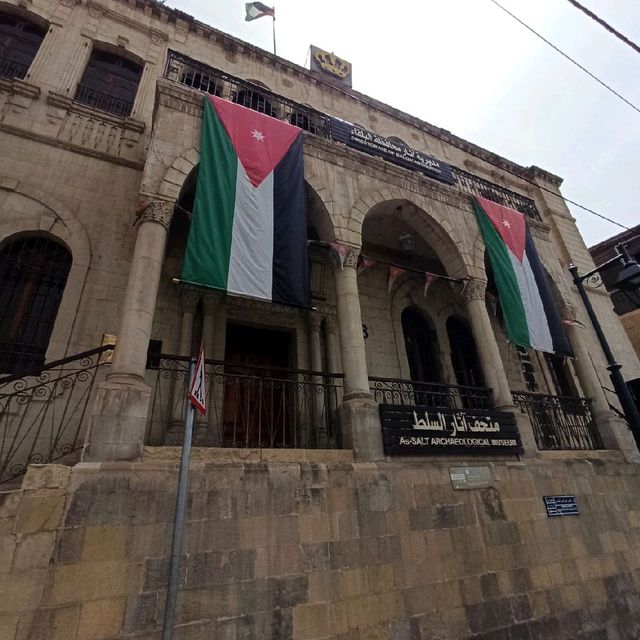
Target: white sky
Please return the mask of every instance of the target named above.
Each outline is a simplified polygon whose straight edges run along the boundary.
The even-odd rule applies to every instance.
[[[640,222],[640,114],[618,99],[487,0],[397,0],[384,2],[337,0],[276,0],[278,54],[295,63],[305,65],[309,44],[314,44],[352,62],[354,88],[523,165],[535,164],[564,178],[563,195],[631,227]],[[640,108],[640,56],[565,0],[499,0],[506,7]],[[272,25],[270,17],[245,23],[244,0],[170,0],[166,2],[206,23],[268,50],[272,50]],[[635,42],[640,43],[638,0],[581,0],[586,5]],[[592,245],[623,230],[570,205],[587,245]]]

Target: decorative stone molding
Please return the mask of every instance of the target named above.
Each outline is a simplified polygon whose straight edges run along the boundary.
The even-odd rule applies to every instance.
[[[487,282],[477,278],[469,278],[464,284],[460,294],[465,303],[469,303],[473,300],[479,299],[484,301],[485,298]]]
[[[321,328],[322,318],[319,314],[315,313],[310,313],[308,318],[309,328],[311,332],[319,333]]]
[[[180,294],[181,309],[182,313],[195,313],[196,308],[201,297],[201,294],[192,290],[186,289],[181,289]]]
[[[576,307],[569,303],[563,301],[563,302],[557,305],[557,309],[560,316],[561,320],[571,323],[575,322],[577,318],[576,313]]]
[[[326,316],[324,322],[325,332],[330,335],[333,335],[337,333],[337,321],[335,316]]]
[[[360,250],[353,247],[347,247],[347,251],[341,263],[340,258],[335,251],[331,251],[330,263],[333,270],[347,268],[357,269],[358,261]]]
[[[174,209],[175,203],[171,201],[152,201],[138,211],[137,223],[141,224],[145,222],[153,222],[163,225],[168,231]]]
[[[219,303],[221,298],[219,294],[206,293],[202,296],[203,312],[203,316],[210,316],[214,315],[216,309]]]

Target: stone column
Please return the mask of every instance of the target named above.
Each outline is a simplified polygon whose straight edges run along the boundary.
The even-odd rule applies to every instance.
[[[327,368],[329,373],[340,373],[342,368],[341,366],[340,353],[337,337],[337,326],[336,317],[330,316],[325,318],[324,325],[325,336],[327,347]]]
[[[357,460],[377,460],[383,457],[382,437],[378,407],[370,394],[357,281],[357,268],[358,252],[353,249],[345,256],[343,265],[334,264],[334,270],[339,341],[344,377],[344,392],[342,410],[343,445],[353,449]]]
[[[611,410],[600,380],[596,372],[590,357],[584,333],[586,329],[577,324],[575,308],[566,303],[560,310],[561,317],[567,321],[569,337],[574,354],[574,367],[584,396],[591,399],[594,420],[606,449],[620,449],[629,461],[640,462],[640,455],[631,432],[628,428],[625,421],[619,417]]]
[[[531,423],[525,415],[515,407],[506,374],[485,301],[486,281],[474,278],[466,282],[462,294],[471,325],[476,346],[486,385],[491,388],[494,405],[497,410],[515,413],[517,419],[521,437],[525,451],[537,452],[537,447]]]
[[[165,250],[168,228],[174,208],[174,202],[152,202],[143,212],[139,219],[136,240],[123,302],[120,326],[111,369],[105,382],[96,387],[93,407],[89,416],[86,442],[83,454],[83,460],[106,460],[135,459],[141,457],[142,453],[151,390],[144,382],[145,366]]]
[[[311,385],[308,391],[312,393],[313,422],[310,426],[309,432],[306,439],[309,445],[315,444],[319,447],[327,447],[325,413],[324,415],[325,406],[323,388],[323,376],[312,376]],[[321,316],[312,312],[309,316],[309,340],[311,369],[315,372],[322,372]]]

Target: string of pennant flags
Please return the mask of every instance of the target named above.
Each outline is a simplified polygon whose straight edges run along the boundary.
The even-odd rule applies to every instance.
[[[358,257],[358,261],[356,269],[358,275],[377,264],[388,265],[388,292],[390,293],[396,280],[406,273],[410,272],[422,274],[424,277],[424,296],[426,296],[433,283],[439,280],[447,281],[453,284],[462,284],[464,289],[467,283],[466,280],[453,278],[447,276],[396,264],[392,262],[377,258],[375,259],[361,253]],[[344,269],[344,262],[349,252],[354,248],[339,242],[312,241],[308,241],[310,245],[328,247],[339,261],[341,269]]]

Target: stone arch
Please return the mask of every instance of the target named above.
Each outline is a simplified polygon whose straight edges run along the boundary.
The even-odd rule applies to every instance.
[[[180,154],[166,170],[159,186],[158,191],[158,195],[167,200],[176,202],[178,198],[183,185],[190,172],[196,167],[199,162],[199,150],[195,147],[191,147]]]
[[[357,234],[358,244],[362,244],[362,230],[365,217],[375,208],[385,204],[411,204],[416,210],[415,214],[402,214],[405,223],[420,235],[433,249],[450,277],[463,278],[476,274],[470,255],[470,248],[466,249],[464,240],[459,236],[450,220],[450,214],[445,204],[429,199],[405,189],[393,187],[388,189],[372,192],[355,202],[350,211],[348,225],[350,231]]]
[[[17,181],[5,180],[0,181],[0,194],[6,194],[0,204],[3,214],[0,218],[0,246],[20,235],[33,234],[40,234],[48,236],[62,243],[70,252],[73,260],[47,351],[46,362],[67,356],[72,332],[91,260],[91,251],[89,237],[85,228],[75,214],[67,207],[49,194]],[[12,206],[11,202],[12,196],[15,200],[15,216],[5,210]]]

